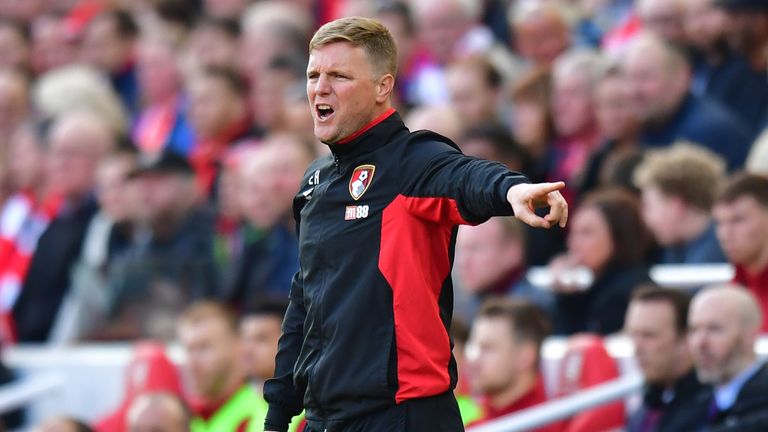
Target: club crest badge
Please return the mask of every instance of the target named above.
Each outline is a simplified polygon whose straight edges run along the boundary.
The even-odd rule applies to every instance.
[[[354,169],[349,185],[349,190],[350,194],[354,200],[359,200],[367,190],[371,183],[375,172],[375,165],[365,164],[367,165],[361,165]]]

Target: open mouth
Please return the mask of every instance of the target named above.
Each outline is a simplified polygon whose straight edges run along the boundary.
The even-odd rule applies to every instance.
[[[333,115],[334,111],[334,110],[330,105],[324,104],[317,104],[316,107],[317,117],[322,121],[327,119]]]

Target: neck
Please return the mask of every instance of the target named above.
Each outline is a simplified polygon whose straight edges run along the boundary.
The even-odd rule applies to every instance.
[[[244,380],[242,376],[239,372],[235,371],[229,374],[225,379],[220,382],[203,395],[207,403],[217,404],[222,402],[229,398],[242,384]]]
[[[690,372],[692,368],[692,361],[687,355],[685,358],[681,359],[673,364],[671,370],[671,375],[665,380],[661,384],[665,389],[669,389],[674,388],[675,384],[684,376]]]
[[[693,209],[688,212],[680,223],[681,230],[680,235],[680,243],[686,243],[700,236],[703,232],[709,228],[711,221],[710,217],[708,214]]]
[[[768,268],[768,244],[764,244],[762,249],[756,257],[750,262],[743,265],[747,272],[751,275],[757,275],[764,271]]]
[[[719,383],[717,387],[723,386],[729,383],[740,374],[747,370],[756,361],[756,356],[752,353],[747,353],[738,363],[738,367],[731,373],[723,377],[723,382]]]
[[[496,409],[501,409],[513,403],[518,400],[531,390],[536,384],[538,377],[535,372],[528,372],[519,377],[511,386],[487,397],[491,406]]]

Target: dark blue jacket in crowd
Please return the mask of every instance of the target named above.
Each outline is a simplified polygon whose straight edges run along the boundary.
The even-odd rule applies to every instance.
[[[756,133],[764,127],[768,114],[768,82],[764,77],[755,73],[745,59],[734,54],[728,54],[722,62],[716,65],[709,64],[700,56],[694,56],[692,90],[694,94],[708,97],[721,103],[749,125],[752,131]]]
[[[714,101],[688,93],[682,102],[678,110],[666,121],[645,127],[642,132],[641,143],[647,147],[656,147],[667,146],[681,139],[687,140],[701,145],[722,156],[726,161],[730,171],[742,167],[750,149],[754,135],[747,124],[739,119],[726,108]]]
[[[716,235],[714,222],[709,227],[696,238],[684,244],[663,248],[661,252],[661,264],[693,264],[716,263],[724,263],[728,262],[727,258],[722,250]]]

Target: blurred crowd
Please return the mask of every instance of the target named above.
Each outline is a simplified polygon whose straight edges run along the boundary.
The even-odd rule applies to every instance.
[[[454,140],[467,155],[498,161],[538,182],[564,180],[572,217],[568,229],[536,230],[504,217],[459,230],[455,260],[456,320],[475,331],[476,316],[506,317],[505,307],[483,305],[505,296],[524,303],[527,319],[541,325],[522,332],[524,340],[586,332],[606,335],[621,331],[635,288],[651,283],[648,268],[654,264],[732,263],[736,269],[734,282],[751,291],[762,311],[768,311],[768,47],[768,1],[755,0],[0,0],[0,339],[4,344],[183,339],[184,310],[205,300],[240,315],[286,299],[298,265],[298,249],[291,206],[307,165],[329,149],[314,138],[305,82],[308,39],[321,24],[338,17],[356,15],[375,17],[387,26],[398,44],[398,73],[394,104],[411,130],[432,129]],[[165,408],[183,418],[187,410],[172,397],[155,396],[129,412]],[[553,289],[543,290],[525,276],[531,266],[549,266]],[[247,374],[239,374],[209,393],[207,403],[231,392]],[[221,322],[234,323],[225,313],[209,305]],[[222,331],[236,334],[236,324],[227,324]]]

